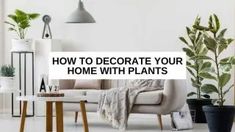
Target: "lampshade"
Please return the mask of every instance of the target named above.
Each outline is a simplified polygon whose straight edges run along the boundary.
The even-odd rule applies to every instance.
[[[79,0],[78,8],[70,15],[66,23],[95,23],[95,22],[94,18],[90,15],[90,13],[85,10],[83,3],[81,0]]]

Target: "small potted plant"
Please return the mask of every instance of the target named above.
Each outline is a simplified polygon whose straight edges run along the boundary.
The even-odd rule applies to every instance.
[[[1,78],[0,76],[1,82],[1,90],[5,91],[9,90],[10,92],[13,88],[14,90],[14,80],[15,68],[12,66],[8,65],[5,65],[1,66],[0,72]]]
[[[37,13],[27,13],[21,10],[17,9],[16,9],[14,14],[9,14],[8,17],[10,19],[9,21],[5,21],[5,23],[9,25],[9,26],[8,30],[16,33],[18,37],[18,39],[12,39],[12,47],[11,51],[32,51],[32,47],[33,41],[32,39],[27,39],[26,37],[27,31],[31,25],[30,24],[31,21],[39,17],[39,14]]]
[[[196,98],[191,98],[187,99],[187,102],[189,106],[193,120],[196,123],[206,123],[206,118],[204,113],[202,109],[202,106],[207,105],[212,105],[212,101],[207,93],[202,92],[202,87],[204,87],[203,83],[202,83],[204,79],[203,77],[199,76],[199,74],[204,73],[209,69],[211,69],[211,62],[202,60],[203,59],[198,59],[197,56],[205,56],[208,52],[208,48],[204,45],[203,40],[203,35],[201,31],[193,27],[189,28],[190,27],[186,27],[187,37],[180,37],[179,39],[185,44],[183,50],[186,54],[188,58],[187,63],[187,69],[188,71],[191,75],[191,83],[192,85],[195,89],[196,90],[189,93],[188,92],[188,97],[191,97],[196,96]],[[196,17],[194,24],[195,25],[201,24],[200,23],[200,18]]]
[[[201,75],[203,77],[209,79],[211,83],[206,86],[202,88],[202,91],[206,93],[214,93],[218,96],[215,100],[215,104],[216,102],[218,104],[214,106],[203,106],[203,109],[205,113],[209,128],[210,132],[231,132],[231,130],[233,123],[235,111],[235,106],[231,105],[224,105],[226,94],[235,86],[230,82],[231,78],[231,71],[233,67],[235,64],[235,58],[234,54],[233,56],[222,57],[222,53],[232,44],[233,39],[224,37],[227,29],[220,30],[220,22],[218,18],[215,14],[214,14],[209,17],[209,25],[207,26],[202,26],[198,24],[194,25],[194,28],[203,31],[203,36],[204,42],[209,51],[212,55],[212,57],[210,56],[198,57],[209,60],[214,64],[212,66],[214,67],[215,71],[207,71],[207,74]]]

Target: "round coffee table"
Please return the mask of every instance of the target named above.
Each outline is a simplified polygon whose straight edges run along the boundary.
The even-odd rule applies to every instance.
[[[81,112],[82,114],[83,126],[84,132],[89,132],[87,120],[85,102],[86,102],[86,98],[85,96],[69,97],[46,97],[28,96],[20,96],[16,99],[23,102],[23,108],[21,116],[20,128],[20,132],[24,132],[25,121],[27,110],[27,103],[30,102],[35,101],[39,101],[46,102],[46,132],[52,132],[53,130],[53,103],[55,103],[56,115],[56,131],[59,132],[64,132],[63,112],[63,103],[69,103],[67,102],[76,103],[80,103]]]

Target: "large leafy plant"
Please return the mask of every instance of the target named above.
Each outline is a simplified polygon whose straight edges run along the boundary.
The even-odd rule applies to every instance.
[[[14,76],[15,72],[15,68],[13,66],[9,65],[3,65],[2,67],[1,65],[0,74],[2,77],[14,77],[15,75]]]
[[[27,30],[31,25],[30,26],[30,21],[35,19],[39,17],[40,15],[37,13],[27,13],[21,10],[17,9],[16,9],[14,13],[15,14],[10,14],[9,13],[8,18],[11,20],[7,21],[4,22],[10,26],[8,29],[10,31],[16,32],[16,33],[20,39],[25,39],[25,38],[27,31]]]
[[[217,96],[216,102],[217,102],[219,106],[223,106],[225,101],[225,95],[234,87],[233,84],[229,85],[228,84],[231,78],[231,70],[233,66],[234,64],[235,66],[235,56],[231,56],[223,57],[221,56],[224,51],[228,48],[228,46],[232,44],[233,39],[224,37],[227,30],[228,29],[219,29],[221,28],[219,18],[214,14],[209,17],[209,19],[208,26],[203,26],[198,23],[196,23],[193,27],[203,32],[203,40],[210,53],[212,53],[212,57],[208,56],[199,56],[196,58],[200,59],[204,59],[208,60],[213,63],[214,71],[208,70],[206,74],[199,74],[201,77],[214,81],[214,83],[206,84],[203,85],[201,90],[206,93],[216,93],[218,97]]]
[[[193,27],[189,28],[190,27],[186,27],[187,37],[179,37],[179,38],[185,45],[183,49],[184,53],[185,51],[187,56],[188,56],[187,65],[187,69],[188,71],[191,75],[191,80],[192,86],[196,88],[196,92],[192,92],[188,93],[188,97],[189,96],[197,95],[197,99],[205,98],[209,98],[211,97],[207,94],[202,92],[201,87],[202,89],[202,81],[205,79],[201,76],[198,75],[201,74],[205,73],[211,66],[211,62],[202,60],[203,59],[198,58],[198,56],[206,56],[206,55],[208,51],[207,47],[204,45],[203,38],[203,33],[199,30]],[[199,25],[200,23],[200,18],[198,17],[196,17],[194,24],[195,25]]]

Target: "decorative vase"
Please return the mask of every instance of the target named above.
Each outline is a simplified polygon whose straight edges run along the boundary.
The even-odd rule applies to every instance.
[[[209,130],[211,132],[231,132],[232,127],[235,113],[235,106],[203,106],[203,110],[205,113],[208,124]]]
[[[210,99],[187,99],[187,103],[188,103],[192,118],[194,123],[207,123],[205,115],[203,111],[202,107],[206,105],[213,105],[212,102],[212,100]]]
[[[14,89],[14,77],[0,77],[0,83],[2,92],[3,91],[14,91],[15,87]]]
[[[33,40],[31,39],[12,39],[12,47],[11,51],[27,51],[25,52],[29,51],[33,51],[32,46],[33,48]]]

